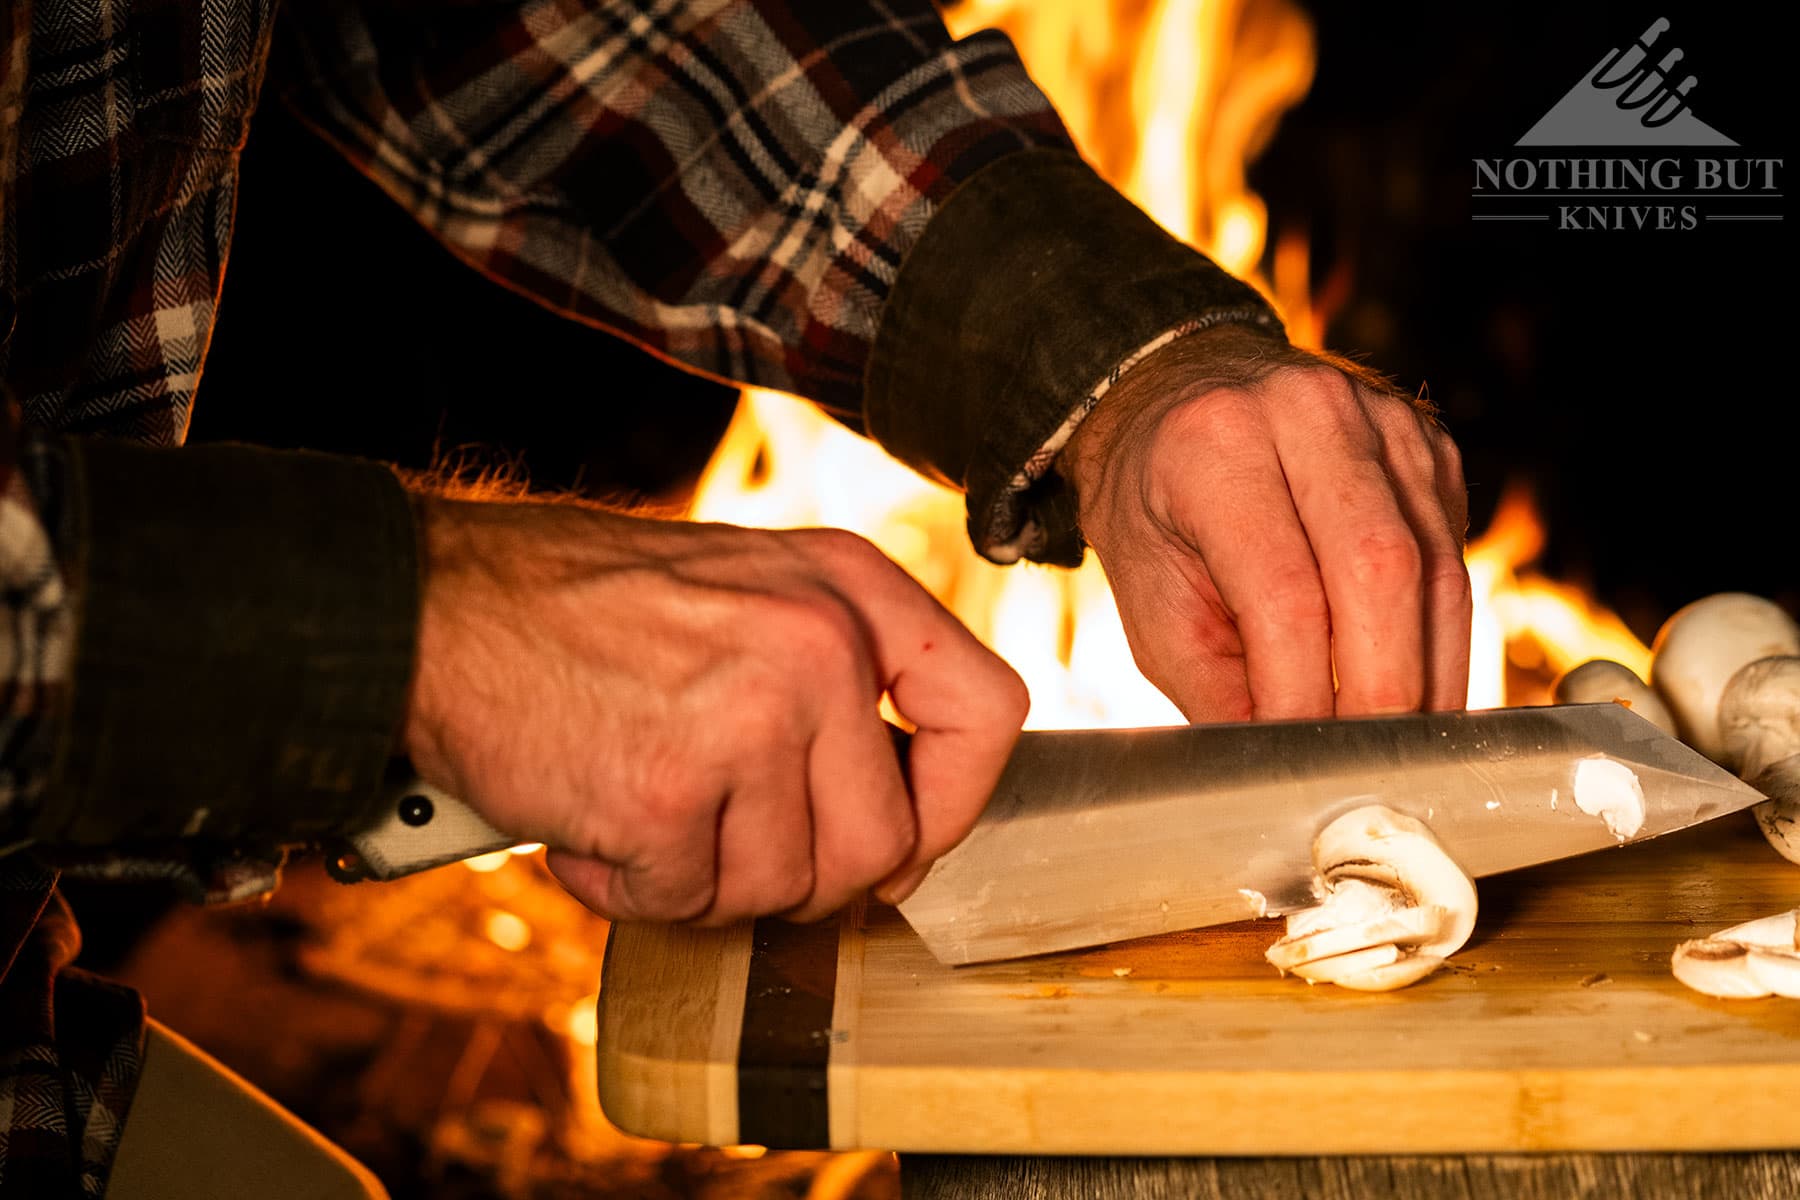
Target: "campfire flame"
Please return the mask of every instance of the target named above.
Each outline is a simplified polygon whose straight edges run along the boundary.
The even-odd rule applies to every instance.
[[[1626,666],[1647,680],[1652,652],[1619,617],[1596,602],[1584,589],[1518,570],[1538,558],[1547,534],[1526,488],[1515,484],[1504,494],[1485,533],[1468,547],[1465,557],[1475,599],[1469,704],[1473,708],[1550,702],[1549,686],[1558,675],[1592,658],[1608,658]]]

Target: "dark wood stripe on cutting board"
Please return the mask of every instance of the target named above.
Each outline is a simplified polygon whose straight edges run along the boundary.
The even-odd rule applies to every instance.
[[[803,926],[768,917],[754,923],[738,1058],[738,1138],[742,1142],[786,1149],[824,1149],[830,1146],[827,1076],[838,956],[839,922],[834,919]]]

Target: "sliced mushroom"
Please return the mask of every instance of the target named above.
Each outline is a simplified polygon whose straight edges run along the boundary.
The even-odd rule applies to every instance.
[[[1466,941],[1474,926],[1478,900],[1472,880],[1448,855],[1422,822],[1379,805],[1353,810],[1330,823],[1316,838],[1312,852],[1322,903],[1289,916],[1286,936],[1271,946],[1265,957],[1281,971],[1358,990],[1380,991],[1405,986],[1429,974]]]
[[[1775,656],[1800,655],[1800,625],[1777,604],[1745,593],[1722,593],[1691,603],[1673,615],[1658,633],[1653,649],[1651,683],[1671,710],[1682,739],[1729,769],[1738,769],[1728,750],[1720,723],[1720,706],[1728,684],[1740,669],[1758,660]]]
[[[1797,920],[1800,910],[1777,914],[1735,926],[1701,939],[1681,943],[1673,953],[1671,967],[1676,978],[1690,988],[1721,998],[1758,998],[1774,995],[1800,999],[1800,951],[1797,947]]]
[[[1575,704],[1619,702],[1673,736],[1677,735],[1674,719],[1661,698],[1627,666],[1608,659],[1592,659],[1575,667],[1557,679],[1552,692],[1557,703]]]
[[[1677,980],[1696,991],[1722,998],[1761,998],[1772,993],[1750,974],[1748,948],[1738,943],[1711,939],[1682,942],[1672,956],[1672,971]]]

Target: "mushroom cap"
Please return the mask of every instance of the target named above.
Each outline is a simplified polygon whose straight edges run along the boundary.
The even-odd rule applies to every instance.
[[[1800,935],[1797,926],[1800,910],[1789,910],[1740,924],[1710,935],[1711,939],[1729,941],[1749,947],[1792,951],[1797,949],[1797,939]]]
[[[1442,920],[1435,936],[1417,942],[1417,953],[1445,957],[1457,950],[1473,932],[1478,905],[1474,882],[1440,845],[1423,821],[1373,804],[1347,813],[1328,824],[1314,841],[1313,861],[1329,887],[1348,879],[1365,879],[1392,885],[1405,894],[1410,904],[1442,909]]]
[[[1556,681],[1553,690],[1554,700],[1563,704],[1621,702],[1633,712],[1656,725],[1672,736],[1678,736],[1674,719],[1661,697],[1628,667],[1609,659],[1591,659],[1569,670]]]
[[[1800,753],[1769,766],[1748,782],[1772,799],[1754,807],[1753,812],[1759,827],[1769,844],[1783,857],[1792,862],[1800,863]]]
[[[1718,706],[1721,741],[1726,757],[1748,780],[1761,773],[1770,764],[1800,754],[1800,656],[1781,656],[1758,659],[1746,665],[1730,677]]]
[[[1728,681],[1744,665],[1766,657],[1800,654],[1800,625],[1774,602],[1744,593],[1720,593],[1684,606],[1665,623],[1655,639],[1650,682],[1672,712],[1681,738],[1728,769],[1734,766],[1728,759],[1719,724],[1719,706]]]

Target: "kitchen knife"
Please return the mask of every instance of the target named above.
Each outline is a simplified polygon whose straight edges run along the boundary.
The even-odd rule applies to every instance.
[[[1336,815],[1367,804],[1382,804],[1425,821],[1449,854],[1473,876],[1488,875],[1657,836],[1754,805],[1767,797],[1621,705],[1611,703],[1331,720],[1119,730],[1025,732],[974,831],[940,860],[900,910],[941,962],[959,964],[1026,956],[1295,910],[1313,903],[1311,847],[1315,834]],[[505,847],[512,843],[448,793],[409,777],[390,785],[376,820],[334,849],[327,863],[340,879],[387,879]],[[1641,788],[1645,811],[1640,827],[1616,835],[1601,816],[1583,811],[1575,780],[1580,762],[1609,759]]]
[[[1314,904],[1311,847],[1316,834],[1335,817],[1363,805],[1380,804],[1424,821],[1453,860],[1476,878],[1650,838],[1756,805],[1768,797],[1620,704],[1605,703],[1350,719],[1117,731],[1045,732],[1025,735],[974,831],[940,861],[899,909],[941,962],[957,964],[1012,958],[1293,911]],[[1643,797],[1643,820],[1614,832],[1601,815],[1582,810],[1634,779]],[[1577,789],[1577,768],[1591,759],[1611,760],[1617,767],[1584,770]]]

